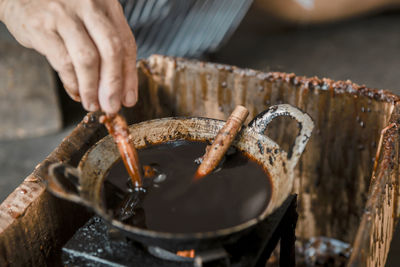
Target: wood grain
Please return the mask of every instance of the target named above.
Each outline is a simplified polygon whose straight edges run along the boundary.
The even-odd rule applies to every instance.
[[[244,105],[250,110],[249,120],[272,104],[288,103],[298,107],[312,116],[315,123],[315,130],[297,167],[297,177],[294,190],[299,193],[298,210],[300,214],[296,235],[299,241],[307,241],[309,237],[322,235],[339,239],[352,244],[351,266],[384,266],[398,216],[399,187],[399,121],[400,117],[399,98],[388,92],[371,89],[348,82],[333,81],[329,79],[306,78],[284,73],[266,73],[223,65],[158,56],[154,56],[147,60],[139,62],[140,100],[135,109],[125,110],[124,114],[131,118],[131,122],[169,116],[199,116],[226,119],[237,104]],[[0,206],[0,266],[8,264],[15,266],[27,265],[50,266],[49,260],[73,230],[78,228],[84,217],[85,210],[74,205],[51,197],[38,182],[46,177],[46,167],[50,162],[63,161],[76,165],[83,153],[105,133],[105,129],[89,124],[82,123]],[[293,127],[284,120],[268,127],[266,134],[280,144],[287,144],[292,136],[297,134]],[[385,134],[375,177],[371,177],[373,162],[381,130],[391,123],[397,124]],[[21,189],[28,191],[22,195]]]

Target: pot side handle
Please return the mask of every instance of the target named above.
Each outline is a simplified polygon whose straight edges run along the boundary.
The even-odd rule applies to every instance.
[[[48,176],[49,178],[46,184],[47,188],[52,194],[56,196],[76,203],[85,205],[84,200],[80,196],[80,187],[79,183],[80,177],[80,171],[77,169],[67,164],[61,163],[54,163],[49,166]]]
[[[276,118],[282,116],[288,116],[294,119],[298,122],[299,130],[299,135],[296,137],[294,145],[292,149],[292,153],[287,153],[288,157],[288,167],[294,169],[301,155],[302,154],[314,128],[314,123],[309,115],[294,107],[288,104],[282,104],[280,105],[275,105],[270,107],[266,110],[257,115],[249,124],[249,127],[258,133],[263,134],[271,121]]]

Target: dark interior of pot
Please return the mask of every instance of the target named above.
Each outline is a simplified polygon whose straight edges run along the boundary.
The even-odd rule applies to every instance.
[[[132,110],[125,110],[125,115],[133,122],[168,116],[200,116],[221,119],[226,119],[236,105],[241,103],[250,110],[249,120],[273,104],[289,103],[308,113],[315,122],[314,132],[296,169],[296,178],[294,189],[299,195],[298,211],[300,216],[296,232],[297,237],[308,239],[315,236],[325,236],[335,238],[350,243],[354,241],[366,203],[374,160],[381,131],[388,123],[397,97],[388,93],[369,89],[347,82],[333,82],[327,79],[320,80],[315,78],[307,79],[290,74],[272,73],[264,73],[205,63],[182,61],[159,56],[155,56],[146,61],[141,62],[140,75],[140,99],[137,106]],[[278,120],[268,128],[266,134],[285,147],[290,147],[297,132],[297,126],[291,120]]]
[[[195,233],[215,231],[236,226],[249,221],[262,215],[266,210],[271,197],[272,186],[269,175],[261,164],[247,155],[232,147],[217,170],[206,177],[193,181],[200,157],[204,154],[208,142],[179,140],[149,145],[138,150],[139,161],[146,171],[143,180],[143,186],[140,191],[134,189],[122,161],[118,160],[110,169],[103,183],[102,193],[103,201],[103,209],[112,214],[113,218],[131,226],[160,232],[175,233]]]

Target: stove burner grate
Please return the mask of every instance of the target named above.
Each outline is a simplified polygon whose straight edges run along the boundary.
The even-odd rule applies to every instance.
[[[82,227],[78,230],[62,249],[62,260],[64,266],[97,266],[101,267],[132,266],[160,266],[173,267],[178,266],[183,267],[190,266],[198,267],[229,266],[233,267],[252,266],[256,267],[265,266],[266,262],[280,239],[280,266],[295,266],[294,248],[295,236],[294,232],[297,220],[296,203],[296,196],[292,194],[281,207],[233,244],[227,244],[222,247],[204,251],[196,251],[196,258],[188,258],[179,256],[174,253],[158,247],[146,247],[139,243],[125,238],[118,230],[111,228],[101,218],[94,216]]]

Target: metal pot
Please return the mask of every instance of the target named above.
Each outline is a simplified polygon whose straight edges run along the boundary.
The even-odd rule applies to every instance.
[[[50,179],[48,183],[48,189],[56,196],[87,206],[115,227],[131,238],[150,246],[156,246],[170,250],[197,249],[234,241],[245,231],[251,228],[279,207],[289,195],[292,189],[295,167],[311,135],[314,124],[309,116],[296,108],[286,104],[273,106],[256,116],[247,127],[243,127],[232,145],[239,150],[247,153],[267,170],[271,179],[272,190],[270,202],[264,211],[258,217],[236,226],[215,231],[195,233],[175,234],[148,230],[125,224],[112,218],[104,208],[101,193],[103,183],[109,170],[120,158],[117,148],[111,136],[106,136],[90,149],[83,157],[77,169],[58,163],[50,167]],[[152,144],[159,144],[165,142],[180,140],[208,141],[213,139],[224,124],[224,121],[206,118],[162,118],[135,124],[130,126],[132,140],[136,148],[140,149]],[[275,118],[280,116],[288,116],[298,121],[299,131],[290,155],[264,134],[267,126]],[[61,168],[63,177],[58,176]]]

